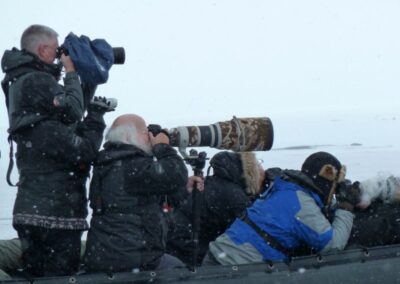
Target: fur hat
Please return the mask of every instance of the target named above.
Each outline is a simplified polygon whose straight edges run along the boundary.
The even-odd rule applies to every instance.
[[[222,151],[213,156],[213,157],[210,161],[210,165],[213,169],[214,175],[216,175],[239,183],[243,186],[246,193],[250,195],[255,195],[259,193],[260,189],[260,173],[258,167],[258,162],[254,153],[250,152],[239,152]]]
[[[243,176],[246,182],[246,190],[247,194],[251,195],[255,195],[259,193],[260,191],[260,184],[259,180],[261,177],[260,178],[260,173],[258,169],[258,162],[254,153],[250,152],[243,152],[239,153],[242,164]]]
[[[333,186],[336,186],[337,183],[344,181],[345,175],[345,168],[336,157],[326,152],[316,152],[308,157],[304,162],[300,171],[312,179],[317,188],[321,190],[321,194],[323,195],[325,202],[329,200],[329,197],[332,193]]]

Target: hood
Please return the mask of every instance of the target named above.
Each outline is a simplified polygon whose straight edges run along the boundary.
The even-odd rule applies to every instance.
[[[314,182],[311,178],[302,172],[297,170],[289,170],[287,169],[283,171],[283,179],[288,179],[285,176],[289,178],[289,180],[299,185],[308,189],[310,189],[317,193],[318,195],[323,196],[323,192]]]
[[[1,66],[3,73],[7,73],[12,71],[22,66],[33,65],[35,62],[40,60],[34,55],[30,53],[21,51],[15,48],[11,49],[13,50],[7,50],[5,51],[1,61]]]
[[[110,142],[106,142],[104,145],[104,150],[100,151],[96,160],[96,164],[107,164],[116,160],[124,159],[129,157],[138,156],[144,156],[142,157],[148,156],[148,154],[144,152],[144,151],[133,145],[122,143]]]
[[[58,80],[60,76],[61,72],[62,65],[58,64],[48,64],[42,61],[35,55],[31,53],[24,50],[18,50],[16,47],[11,50],[7,50],[5,51],[1,61],[1,66],[3,73],[10,74],[17,71],[22,68],[25,69],[25,74],[31,70],[42,71],[50,74],[54,76]]]
[[[213,169],[214,175],[231,181],[239,185],[244,188],[247,194],[252,195],[259,193],[260,186],[259,185],[259,180],[260,178],[258,168],[258,164],[254,153],[248,152],[235,153],[231,152],[224,151],[216,154],[210,161],[210,165]]]

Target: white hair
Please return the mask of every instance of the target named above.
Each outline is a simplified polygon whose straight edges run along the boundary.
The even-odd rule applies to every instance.
[[[53,38],[57,38],[58,37],[58,33],[49,27],[41,25],[31,25],[24,31],[21,37],[21,48],[33,53],[36,53],[37,46],[41,43],[49,40]]]
[[[138,135],[139,135],[135,126],[131,124],[122,124],[124,125],[119,125],[115,127],[110,128],[107,133],[105,139],[110,142],[116,142],[128,144],[133,145],[141,149],[146,152],[146,153],[151,154],[152,150],[150,145],[144,143],[140,140]]]

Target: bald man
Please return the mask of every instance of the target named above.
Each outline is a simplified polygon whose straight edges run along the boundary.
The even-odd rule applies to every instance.
[[[154,137],[148,130],[144,119],[137,115],[127,114],[119,117],[115,120],[106,136],[106,142],[94,166],[94,173],[90,188],[90,205],[93,210],[91,225],[87,238],[87,247],[84,261],[88,271],[119,272],[123,271],[160,269],[176,267],[183,265],[179,260],[171,256],[164,254],[165,244],[165,229],[160,204],[160,196],[173,194],[180,190],[185,190],[187,179],[187,170],[183,161],[177,153],[169,144],[169,139],[166,134],[161,133]]]

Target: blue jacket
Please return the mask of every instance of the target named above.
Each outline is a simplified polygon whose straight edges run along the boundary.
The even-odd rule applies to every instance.
[[[286,249],[290,249],[298,247],[304,243],[317,251],[328,251],[334,249],[343,249],[346,244],[351,230],[353,219],[352,213],[344,210],[337,209],[332,224],[328,221],[322,211],[323,205],[317,194],[297,184],[283,180],[277,177],[271,188],[247,210],[247,216],[260,228],[270,235]],[[287,260],[288,256],[272,247],[247,224],[237,218],[227,231],[214,242],[210,243],[210,251],[221,264],[239,264],[250,263],[264,260],[282,261]]]

